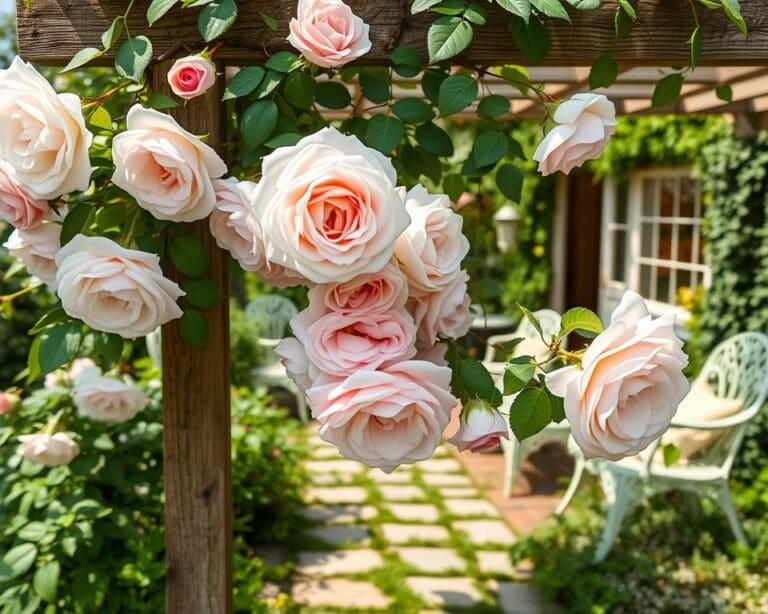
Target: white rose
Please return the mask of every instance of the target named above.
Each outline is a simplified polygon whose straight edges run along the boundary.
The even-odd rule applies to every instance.
[[[448,196],[430,194],[422,185],[417,185],[408,192],[406,199],[406,210],[411,219],[410,224],[395,242],[395,254],[409,280],[410,292],[412,296],[439,290],[454,280],[460,271],[462,261],[469,251],[469,242],[462,232],[463,218],[451,209]]]
[[[56,285],[56,275],[57,269],[55,261],[55,257],[60,249],[61,224],[45,222],[37,226],[25,230],[17,229],[10,235],[4,246],[13,256],[21,259],[29,273],[39,278],[53,290]]]
[[[597,336],[582,357],[582,367],[571,366],[546,374],[546,385],[553,393],[564,398],[565,413],[575,440],[587,458],[606,458],[614,460],[639,453],[666,431],[680,403],[689,391],[689,384],[682,372],[689,359],[682,350],[683,342],[674,334],[674,314],[652,319],[642,298],[634,292],[626,292],[604,332]]]
[[[539,164],[539,172],[543,175],[549,175],[559,171],[567,174],[575,167],[579,166],[588,160],[598,158],[610,138],[614,134],[617,123],[614,104],[603,95],[584,93],[575,95],[569,100],[561,104],[556,111],[553,118],[558,125],[549,132],[536,150],[533,157]]]
[[[424,294],[423,296],[409,297],[406,307],[413,317],[418,329],[417,336],[419,345],[429,347],[436,343],[439,338],[449,338],[456,339],[466,335],[470,328],[473,320],[473,316],[470,309],[470,298],[467,292],[467,284],[469,277],[465,271],[461,271],[459,275],[455,277],[441,291]]]
[[[71,462],[80,452],[78,444],[65,433],[59,432],[52,435],[45,433],[39,433],[31,435],[23,435],[19,436],[20,445],[17,451],[18,454],[36,463],[50,467],[67,464]]]
[[[261,225],[268,260],[296,271],[314,283],[343,283],[362,273],[375,273],[383,269],[392,258],[395,240],[408,225],[409,219],[405,210],[403,191],[396,186],[397,176],[391,161],[379,152],[363,145],[356,137],[344,135],[334,128],[325,128],[289,147],[281,147],[264,158],[262,177],[253,196],[256,217]]]
[[[77,379],[72,395],[76,406],[80,414],[98,421],[111,422],[123,422],[131,419],[147,407],[149,400],[142,389],[114,378],[102,377],[97,374],[85,374]]]
[[[57,289],[63,308],[70,316],[81,319],[95,330],[114,333],[126,338],[145,336],[167,322],[180,317],[183,313],[175,301],[184,294],[177,284],[164,277],[160,268],[158,256],[139,251],[126,249],[105,238],[77,235],[56,255],[57,273]]]
[[[35,198],[50,199],[75,191],[86,191],[90,182],[91,168],[88,150],[92,141],[92,134],[86,129],[79,97],[73,94],[57,94],[48,82],[30,65],[16,57],[9,69],[0,72],[0,157],[14,168],[18,182]]]
[[[461,452],[468,450],[473,451],[480,451],[494,448],[499,445],[501,438],[509,439],[507,421],[498,410],[480,400],[473,400],[462,412],[459,429],[448,441],[455,446]]]
[[[135,104],[130,110],[127,117],[127,130],[115,136],[113,142],[113,156],[115,171],[112,180],[114,184],[123,189],[136,199],[137,203],[158,219],[179,222],[189,222],[206,218],[214,209],[217,200],[212,181],[226,173],[226,165],[213,149],[185,130],[171,116]]]

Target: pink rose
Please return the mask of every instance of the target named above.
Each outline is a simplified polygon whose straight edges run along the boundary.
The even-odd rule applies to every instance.
[[[456,400],[449,391],[451,370],[421,361],[404,361],[379,371],[357,371],[344,380],[322,378],[307,393],[313,416],[321,423],[319,434],[322,439],[337,446],[343,456],[389,472],[404,463],[412,463],[429,458],[440,442]]]
[[[369,36],[369,25],[353,13],[350,7],[340,0],[298,0],[297,18],[292,19],[289,25],[290,32],[288,39],[292,46],[304,55],[307,60],[318,66],[329,68],[340,66],[364,55],[372,48]]]
[[[325,128],[291,146],[281,147],[264,158],[261,180],[251,198],[262,230],[267,259],[271,262],[296,271],[314,283],[342,283],[364,273],[376,273],[382,270],[392,259],[395,240],[409,223],[402,192],[396,185],[397,175],[390,160],[377,151],[363,145],[356,137],[344,135],[334,128]]]
[[[463,218],[451,209],[448,197],[444,195],[431,195],[422,185],[417,185],[408,192],[406,199],[406,210],[411,219],[410,224],[395,242],[395,255],[402,265],[409,282],[411,297],[437,291],[449,284],[459,275],[462,261],[469,251],[469,242],[462,232]]]
[[[316,373],[310,376],[310,367],[306,352],[301,343],[296,338],[290,337],[284,339],[274,348],[274,352],[279,356],[288,376],[292,379],[301,392],[304,393],[312,386]]]
[[[309,290],[309,302],[314,305],[322,305],[329,310],[347,314],[364,313],[368,314],[393,310],[399,310],[404,308],[408,294],[407,279],[394,264],[387,264],[382,270],[376,273],[368,273],[359,275],[346,282],[338,284],[318,284]]]
[[[539,163],[539,172],[545,176],[560,171],[567,175],[574,167],[581,166],[585,161],[598,158],[610,138],[614,134],[617,123],[614,104],[604,96],[590,93],[575,94],[570,100],[558,106],[553,118],[557,125],[546,136],[534,153],[533,159]]]
[[[17,406],[20,400],[18,395],[6,392],[0,391],[0,415],[13,411]]]
[[[61,224],[46,222],[32,228],[15,230],[4,245],[12,255],[18,258],[23,262],[29,273],[39,278],[52,289],[56,287],[56,277],[57,267],[54,259],[60,248]]]
[[[503,437],[508,439],[508,428],[506,420],[497,409],[486,405],[482,400],[471,401],[462,413],[459,430],[447,441],[457,447],[460,452],[468,450],[473,451],[478,451],[495,448]]]
[[[68,464],[79,454],[80,449],[77,443],[66,433],[58,432],[52,435],[43,432],[31,435],[22,435],[18,438],[21,443],[16,453],[31,461],[49,467]]]
[[[27,229],[39,224],[44,220],[51,210],[48,201],[34,198],[22,188],[16,179],[16,173],[12,166],[0,159],[0,218],[16,228]]]
[[[295,336],[305,349],[310,364],[309,375],[312,380],[317,372],[340,377],[345,377],[358,370],[375,370],[413,357],[416,353],[415,344],[416,328],[408,315],[392,310],[379,313],[346,315],[341,313],[331,312],[319,317],[317,309],[313,307],[302,312],[292,320],[291,325]]]
[[[415,356],[415,360],[427,361],[439,366],[447,367],[449,364],[446,358],[448,347],[448,343],[437,343],[432,346],[423,346],[417,347],[417,352]]]
[[[565,413],[572,430],[573,437],[587,458],[606,458],[614,460],[639,453],[666,431],[679,405],[689,390],[689,384],[682,371],[689,360],[682,350],[683,342],[674,334],[674,314],[652,320],[642,298],[637,293],[627,291],[612,316],[610,325],[596,337],[583,356],[581,368],[571,366],[549,373],[546,378],[547,387],[555,394],[564,398]]]
[[[278,265],[270,263],[266,260],[261,231],[258,221],[253,213],[250,197],[256,185],[251,182],[243,181],[239,182],[233,178],[217,179],[213,181],[216,197],[216,206],[209,219],[210,230],[220,248],[227,250],[239,263],[244,270],[254,272],[273,285],[281,287],[296,286],[306,281],[295,272]]]
[[[216,68],[211,61],[199,55],[193,55],[176,60],[166,76],[174,94],[186,100],[200,96],[212,86],[216,79]]]
[[[102,377],[97,373],[89,375],[84,375],[78,378],[72,393],[74,401],[79,413],[96,421],[109,422],[123,422],[131,419],[147,407],[149,400],[141,388],[114,378]]]
[[[408,297],[407,308],[413,317],[418,329],[417,339],[421,346],[432,346],[440,337],[456,339],[466,335],[470,328],[473,320],[473,315],[470,310],[470,298],[467,292],[467,284],[469,277],[465,271],[461,271],[448,285],[438,292],[432,292],[418,297]]]
[[[468,205],[473,203],[478,199],[475,195],[469,192],[463,192],[456,201],[453,202],[453,209],[458,211]]]

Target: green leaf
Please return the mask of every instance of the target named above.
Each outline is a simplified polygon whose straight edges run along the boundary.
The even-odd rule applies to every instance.
[[[303,136],[302,134],[291,132],[285,132],[276,135],[267,140],[264,144],[267,147],[274,149],[285,146],[295,145]]]
[[[121,15],[114,18],[109,27],[102,35],[101,38],[102,44],[105,51],[110,49],[119,39],[123,31],[123,27],[124,17]]]
[[[425,11],[441,2],[441,0],[414,0],[411,6],[411,13],[414,14]]]
[[[559,336],[564,337],[575,332],[584,337],[593,337],[603,331],[603,325],[600,319],[595,313],[588,309],[579,307],[571,309],[564,313],[561,320],[561,326]]]
[[[265,76],[253,94],[256,98],[260,99],[264,98],[273,92],[281,83],[284,75],[274,70],[268,70]]]
[[[459,17],[451,16],[442,16],[435,20],[429,28],[427,35],[427,44],[431,64],[442,61],[456,56],[468,47],[473,37],[473,30],[471,25]]]
[[[680,459],[681,453],[680,449],[674,444],[666,444],[662,446],[663,459],[664,465],[668,467],[674,465]]]
[[[552,416],[552,404],[550,396],[544,388],[528,388],[521,391],[512,404],[510,411],[510,426],[517,439],[521,441],[538,433],[550,423]]]
[[[433,107],[423,100],[418,98],[403,98],[396,101],[391,108],[394,114],[406,123],[415,124],[421,124],[432,120],[434,116]]]
[[[60,573],[60,565],[58,561],[54,560],[46,563],[38,568],[33,577],[33,587],[38,596],[48,602],[53,603],[56,599],[57,590]]]
[[[181,287],[186,293],[186,298],[192,306],[199,308],[210,308],[220,302],[223,297],[222,292],[214,282],[208,279],[187,279],[181,282]]]
[[[657,83],[652,96],[652,107],[662,107],[674,101],[680,94],[683,83],[683,75],[679,73],[674,73],[664,77]]]
[[[40,334],[39,361],[42,376],[51,372],[70,362],[77,354],[81,345],[82,339],[81,324],[73,322],[68,322],[48,329]]]
[[[535,63],[541,62],[548,52],[549,46],[549,36],[545,27],[535,16],[532,16],[528,23],[518,17],[513,17],[510,23],[510,28],[517,46],[523,55]]]
[[[418,143],[425,151],[438,156],[447,157],[452,156],[454,151],[452,139],[445,131],[432,122],[428,122],[417,127],[415,135]]]
[[[175,239],[170,248],[170,256],[173,264],[182,274],[192,277],[202,277],[207,273],[209,266],[209,258],[208,253],[202,243],[196,238],[189,236],[183,236]]]
[[[72,207],[67,214],[62,226],[60,241],[62,246],[66,245],[69,241],[88,227],[92,223],[95,213],[93,205],[85,203],[81,203]]]
[[[480,4],[472,2],[466,9],[464,13],[464,18],[471,23],[482,26],[486,24],[488,17],[487,9]]]
[[[578,10],[586,11],[590,10],[594,10],[600,7],[601,0],[566,0],[566,2]]]
[[[179,330],[181,338],[193,346],[204,348],[207,344],[209,332],[208,323],[203,313],[196,310],[186,310],[179,320]]]
[[[716,88],[716,94],[717,98],[727,103],[732,102],[733,98],[733,93],[732,89],[730,85],[721,85]]]
[[[314,101],[315,91],[315,82],[311,75],[305,72],[296,71],[288,74],[284,87],[286,98],[290,104],[302,109],[309,109]]]
[[[509,148],[510,142],[509,137],[500,132],[489,132],[482,132],[477,138],[473,146],[472,155],[476,163],[479,167],[495,165],[501,159],[505,156]]]
[[[449,76],[448,73],[442,70],[425,70],[422,76],[421,83],[422,90],[427,98],[436,106],[438,100],[440,87],[445,79]]]
[[[154,93],[150,93],[147,97],[144,104],[148,107],[153,109],[162,110],[170,108],[174,108],[179,105],[175,100],[165,95]]]
[[[496,3],[504,9],[512,14],[521,18],[527,23],[529,20],[531,13],[531,4],[530,0],[496,0]]]
[[[701,32],[701,29],[698,25],[693,32],[689,40],[689,44],[691,48],[691,68],[695,68],[697,66],[703,47],[703,40]]]
[[[315,95],[318,103],[324,107],[332,109],[343,109],[351,104],[351,97],[347,88],[342,83],[327,81],[317,82]]]
[[[265,63],[265,67],[274,71],[282,73],[287,73],[296,68],[299,64],[299,57],[294,53],[287,51],[280,51],[269,58]]]
[[[389,72],[386,68],[380,67],[370,67],[359,70],[359,80],[361,89],[364,96],[372,102],[379,104],[387,103],[390,99],[390,77]]]
[[[88,123],[92,126],[106,130],[112,130],[112,120],[108,111],[102,106],[97,106],[88,119]]]
[[[17,546],[7,551],[0,562],[0,583],[7,582],[16,578],[22,575],[28,571],[34,563],[38,553],[37,547],[33,544],[25,543]]]
[[[504,394],[509,395],[520,391],[529,383],[535,372],[536,366],[532,362],[530,356],[521,356],[512,359],[505,367],[504,378]]]
[[[205,42],[209,42],[219,37],[228,31],[234,23],[237,17],[238,12],[235,0],[221,0],[212,2],[203,8],[198,19],[198,28]]]
[[[278,24],[276,20],[272,16],[268,14],[263,11],[259,11],[260,16],[269,29],[274,32],[278,30]]]
[[[441,116],[447,116],[458,112],[464,109],[471,104],[478,94],[478,82],[473,78],[466,75],[452,75],[443,81],[440,87],[438,102],[438,106]]]
[[[119,362],[121,358],[124,344],[123,340],[119,335],[102,332],[94,332],[94,348],[98,354],[110,362],[115,363]]]
[[[627,36],[635,24],[636,17],[631,17],[621,6],[616,10],[615,17],[615,36],[617,40]]]
[[[741,33],[745,36],[747,35],[747,27],[742,15],[739,0],[720,0],[724,10],[729,19],[737,26]]]
[[[487,118],[493,118],[508,113],[511,105],[507,97],[496,94],[492,94],[482,99],[478,105],[477,112],[479,116]]]
[[[442,189],[454,202],[458,200],[462,194],[466,191],[466,184],[463,177],[461,175],[453,173],[445,176],[442,182]]]
[[[603,87],[610,87],[616,80],[618,73],[618,68],[616,62],[610,54],[604,54],[597,58],[592,64],[589,76],[589,85],[590,89],[595,89]]]
[[[485,367],[481,362],[470,359],[464,359],[459,362],[458,368],[458,372],[470,397],[482,399],[495,406],[501,405],[502,397],[495,385],[493,378]]]
[[[505,197],[514,202],[520,202],[522,194],[523,180],[523,174],[519,168],[511,164],[505,164],[498,169],[496,176],[496,182],[500,191]]]
[[[424,62],[422,55],[417,49],[407,46],[402,46],[396,48],[389,56],[396,72],[400,75],[406,77],[414,77],[420,73]]]
[[[383,153],[387,154],[398,145],[405,135],[405,131],[402,122],[398,119],[394,117],[381,115],[377,115],[369,121],[366,133],[366,140],[367,144]]]
[[[227,85],[221,100],[227,100],[245,96],[255,91],[265,76],[265,72],[263,68],[256,66],[249,66],[243,68],[237,72]]]
[[[43,539],[48,532],[49,526],[45,522],[33,521],[28,523],[18,530],[17,535],[20,539],[29,542],[38,542]]]
[[[635,10],[630,0],[618,0],[618,3],[622,11],[625,12],[628,17],[633,21],[637,19],[637,15]]]
[[[517,305],[518,309],[520,309],[524,316],[528,320],[543,339],[543,330],[540,322],[537,316],[528,309],[522,305],[518,303]]]
[[[70,61],[60,72],[64,73],[80,67],[88,63],[94,59],[103,55],[103,51],[97,48],[89,47],[80,50],[74,55]]]
[[[564,403],[564,399],[555,395],[547,389],[545,389],[551,405],[552,411],[551,419],[553,423],[558,423],[565,420]]]
[[[136,36],[125,41],[118,50],[115,59],[115,66],[119,75],[138,83],[142,81],[146,70],[152,58],[153,50],[151,41],[146,36]]]
[[[147,20],[150,26],[151,26],[166,14],[179,0],[153,0],[147,10]]]
[[[252,150],[265,142],[271,135],[274,131],[278,121],[279,112],[276,104],[271,100],[262,100],[251,103],[241,116],[240,129],[242,141],[246,148]]]
[[[559,0],[531,0],[532,6],[545,15],[550,17],[562,19],[570,22],[570,17],[565,9],[562,5]]]

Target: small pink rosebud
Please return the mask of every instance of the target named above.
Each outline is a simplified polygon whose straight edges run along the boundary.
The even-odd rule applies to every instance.
[[[496,409],[480,400],[470,402],[463,410],[459,430],[447,441],[457,447],[459,451],[478,451],[493,448],[500,443],[501,438],[508,438],[508,427],[505,419]]]
[[[200,55],[194,55],[177,60],[173,65],[168,73],[168,81],[174,94],[186,100],[200,96],[214,84],[216,77],[216,70],[214,65],[211,61]]]
[[[0,391],[0,415],[13,411],[17,406],[20,400],[19,396],[13,393],[5,392]]]
[[[280,450],[275,448],[275,449],[272,450],[271,453],[274,458],[277,458],[281,456],[281,452]]]

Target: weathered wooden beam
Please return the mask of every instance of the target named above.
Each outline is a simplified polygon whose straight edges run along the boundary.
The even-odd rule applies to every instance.
[[[232,608],[232,527],[229,332],[228,299],[206,310],[210,333],[206,348],[195,348],[181,339],[176,321],[163,327],[164,464],[166,561],[166,611],[172,614],[183,613],[227,614]],[[219,80],[211,97],[199,97],[171,111],[177,120],[194,134],[206,134],[210,145],[217,149],[224,139],[223,107],[220,103],[223,80]],[[210,277],[226,297],[228,293],[228,257],[216,244],[208,229],[208,221],[191,224],[191,233],[202,242],[210,253]],[[166,76],[172,61],[162,61],[153,67],[150,77],[154,91],[170,94]]]
[[[600,54],[611,50],[618,63],[634,66],[660,66],[687,65],[690,57],[688,39],[694,27],[690,6],[686,0],[643,0],[637,23],[628,37],[614,44],[614,16],[617,0],[605,0],[600,10],[586,12],[572,11],[573,26],[561,20],[546,19],[552,42],[544,64],[558,66],[588,66]],[[19,44],[20,54],[28,60],[52,65],[65,63],[83,47],[100,47],[100,37],[115,16],[123,14],[127,3],[122,0],[33,0],[29,9],[25,9],[23,0],[17,0]],[[698,10],[706,42],[699,65],[768,65],[768,14],[762,1],[742,2],[744,16],[750,31],[749,39],[745,39],[720,11]],[[275,2],[271,0],[239,1],[240,15],[235,26],[224,38],[224,45],[218,53],[219,59],[229,63],[247,63],[263,59],[265,54],[289,47],[285,39],[290,18],[295,12],[296,2]],[[384,61],[387,53],[396,45],[412,45],[422,50],[426,49],[426,31],[435,16],[428,12],[413,16],[410,11],[411,0],[347,0],[353,9],[371,25],[373,48],[364,61],[375,63]],[[458,60],[476,64],[530,63],[518,52],[507,26],[510,16],[498,7],[489,5],[491,17],[467,52]],[[159,55],[201,48],[196,19],[197,11],[174,8],[148,32]],[[149,1],[138,1],[127,22],[132,33],[147,31],[145,11]],[[274,33],[264,23],[260,11],[270,14],[279,24]],[[99,61],[109,63],[109,53]]]

